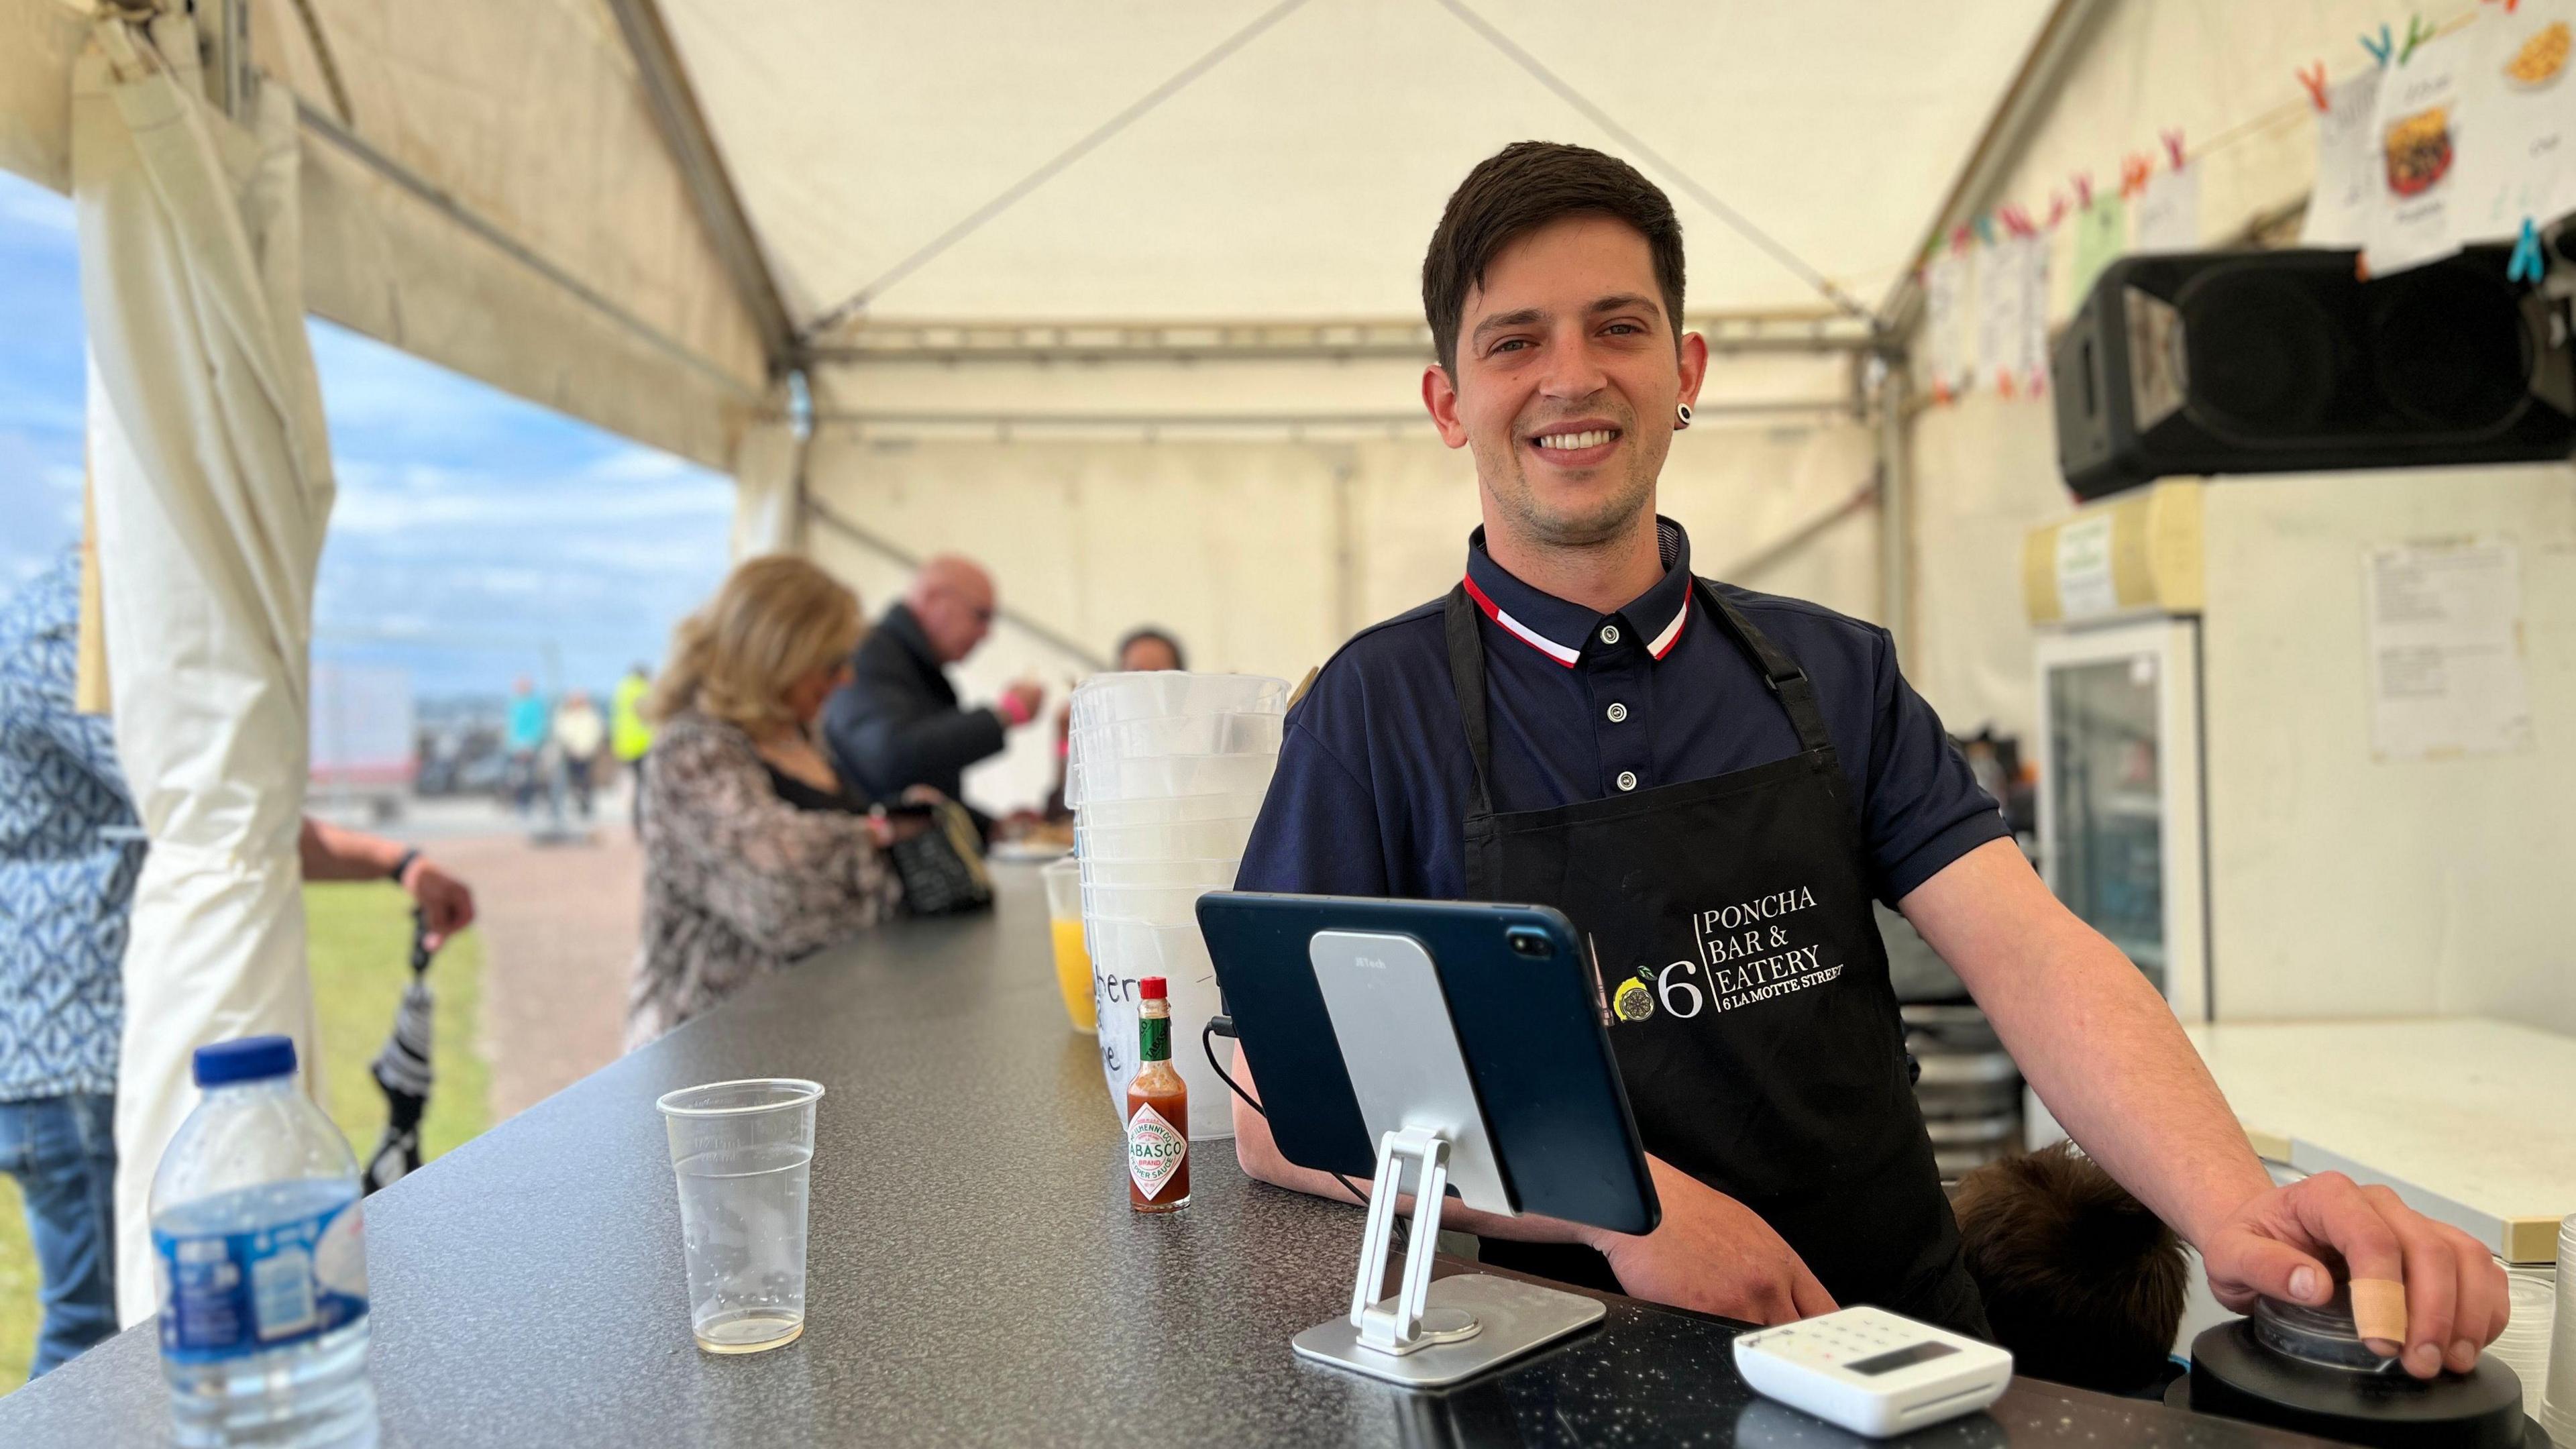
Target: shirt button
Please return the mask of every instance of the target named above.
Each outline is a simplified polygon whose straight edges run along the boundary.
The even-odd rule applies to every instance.
[[[1599,638],[1605,645],[1616,644],[1620,637],[1620,632],[1616,624],[1605,624],[1600,631]]]
[[[1613,723],[1623,722],[1628,716],[1628,711],[1624,703],[1614,702],[1607,707],[1606,714],[1608,720]]]
[[[1623,792],[1633,791],[1637,785],[1637,777],[1633,771],[1623,771],[1618,775],[1616,782],[1618,789]]]

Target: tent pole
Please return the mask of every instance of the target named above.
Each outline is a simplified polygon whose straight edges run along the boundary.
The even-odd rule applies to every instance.
[[[801,363],[798,340],[775,279],[706,120],[656,0],[608,0],[633,60],[654,120],[690,192],[697,215],[740,300],[759,333],[771,377],[782,377]]]
[[[1900,663],[1909,662],[1912,652],[1912,505],[1906,412],[1907,373],[1902,352],[1888,355],[1877,390],[1878,422],[1878,489],[1882,591],[1881,624],[1890,632]]]

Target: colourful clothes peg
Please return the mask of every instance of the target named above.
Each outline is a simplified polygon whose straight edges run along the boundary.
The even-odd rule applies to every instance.
[[[2395,46],[2389,26],[2384,23],[2379,26],[2376,41],[2367,31],[2359,37],[2359,42],[2381,68],[2385,68],[2390,62]]]
[[[2421,15],[2410,15],[2405,41],[2397,56],[2397,62],[2401,65],[2406,63],[2420,44],[2434,37],[2437,32],[2435,28],[2425,23]]]
[[[2187,156],[2184,144],[2184,133],[2179,129],[2169,129],[2160,133],[2166,148],[2172,170],[2181,171],[2187,166]]]
[[[2093,186],[2090,173],[2076,173],[2070,176],[2070,181],[2076,193],[2078,210],[2090,210],[2093,204]]]
[[[2522,223],[2518,239],[2511,255],[2506,274],[2508,280],[2538,284],[2545,276],[2545,260],[2535,220],[2527,216]]]
[[[2122,161],[2121,195],[2125,199],[2133,199],[2142,194],[2148,179],[2152,174],[2153,163],[2150,157],[2143,153],[2132,153]]]
[[[2314,109],[2320,113],[2330,112],[2331,107],[2328,92],[2328,82],[2325,64],[2319,59],[2311,67],[2294,72],[2311,98]]]
[[[1991,246],[1994,240],[1994,219],[1992,215],[1982,213],[1974,218],[1973,224],[1976,236],[1980,243]]]

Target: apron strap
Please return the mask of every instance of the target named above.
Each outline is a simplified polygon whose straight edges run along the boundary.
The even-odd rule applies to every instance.
[[[1694,588],[1722,627],[1753,660],[1789,717],[1804,753],[1831,753],[1833,746],[1811,681],[1800,666],[1766,637],[1706,579],[1694,578]]]
[[[1492,814],[1488,781],[1490,744],[1486,698],[1483,646],[1479,625],[1480,612],[1467,594],[1463,581],[1448,594],[1443,609],[1450,676],[1463,724],[1471,765],[1466,817],[1473,819]]]

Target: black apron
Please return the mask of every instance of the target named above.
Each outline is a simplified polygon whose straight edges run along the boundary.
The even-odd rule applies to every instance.
[[[1464,834],[1467,894],[1474,899],[1550,905],[1565,913],[1590,946],[1606,1025],[1645,1150],[1754,1210],[1795,1249],[1841,1306],[1869,1303],[1984,1338],[1989,1332],[1910,1081],[1903,1029],[1874,915],[1862,830],[1811,684],[1801,670],[1705,581],[1693,581],[1698,600],[1764,676],[1797,732],[1800,754],[1730,774],[1543,810],[1494,813],[1481,615],[1461,585],[1446,600],[1448,662],[1473,764]],[[1607,1261],[1587,1247],[1485,1240],[1483,1257],[1496,1265],[1615,1291]]]

